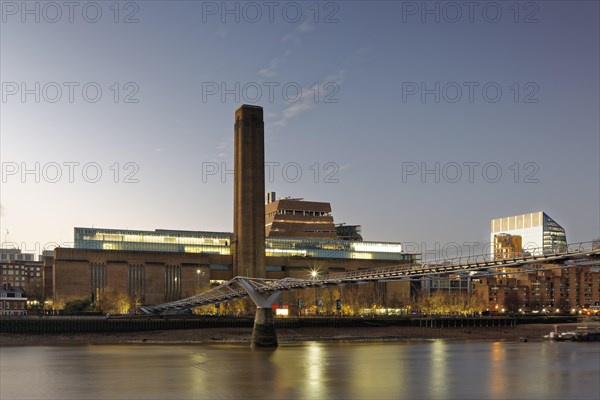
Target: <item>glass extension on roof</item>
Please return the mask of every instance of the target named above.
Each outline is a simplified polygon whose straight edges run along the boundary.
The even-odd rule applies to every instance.
[[[232,234],[219,232],[183,231],[165,230],[143,231],[92,228],[75,228],[75,248],[85,249],[133,251],[178,252],[231,255],[231,248]],[[410,255],[402,253],[401,243],[335,240],[327,239],[271,237],[265,240],[265,256],[301,257],[318,258],[353,259],[393,260],[399,261],[410,260]]]
[[[75,248],[86,249],[109,250],[136,251],[178,252],[215,254],[230,255],[231,233],[182,231],[165,230],[145,231],[86,228],[75,228]]]

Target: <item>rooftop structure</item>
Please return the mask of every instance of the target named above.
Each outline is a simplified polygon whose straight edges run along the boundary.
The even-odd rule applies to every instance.
[[[231,255],[231,242],[233,238],[233,233],[171,230],[158,229],[153,231],[110,229],[74,227],[74,247],[80,249],[115,250],[164,252],[199,253]]]
[[[232,254],[231,245],[233,234],[229,233],[217,232],[164,230],[146,231],[75,227],[75,249],[166,252],[197,253],[228,255]],[[281,237],[266,237],[265,242],[265,256],[274,256],[353,259],[391,260],[403,261],[409,259],[408,254],[402,253],[402,244],[395,242],[387,242],[351,241],[334,239],[301,238]]]
[[[347,225],[343,223],[336,225],[336,231],[338,238],[343,240],[356,241],[362,241],[363,239],[361,233],[361,225]]]
[[[32,253],[22,253],[21,249],[15,248],[0,248],[0,261],[36,261],[36,256]]]
[[[308,238],[337,239],[338,237],[331,212],[332,211],[330,203],[310,201],[305,201],[302,199],[292,199],[288,198],[280,199],[274,199],[274,194],[268,194],[265,209],[266,216],[265,221],[265,234],[269,237],[285,237]]]

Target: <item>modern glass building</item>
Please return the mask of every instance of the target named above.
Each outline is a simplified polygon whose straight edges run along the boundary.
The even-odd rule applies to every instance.
[[[491,220],[491,231],[490,240],[492,252],[494,248],[494,236],[501,234],[507,234],[515,236],[520,236],[524,253],[535,255],[549,254],[554,252],[566,250],[567,246],[567,242],[565,230],[555,221],[545,213],[540,211],[521,215],[495,219]]]
[[[165,230],[145,231],[75,227],[74,232],[75,248],[82,249],[169,252],[198,253],[227,255],[231,254],[232,233],[219,232]],[[265,255],[271,257],[297,257],[376,260],[411,261],[412,255],[402,252],[401,243],[387,242],[352,241],[331,239],[275,237],[268,237],[265,241]]]
[[[201,232],[158,229],[154,231],[126,230],[114,229],[89,228],[74,227],[74,247],[80,249],[136,251],[173,252],[218,254],[229,255],[232,236],[232,233],[214,232]]]
[[[265,251],[267,256],[291,256],[319,258],[386,260],[408,261],[411,260],[411,256],[402,252],[400,243],[384,242],[351,242],[346,240],[334,239],[298,238],[268,237],[266,240],[266,249]]]

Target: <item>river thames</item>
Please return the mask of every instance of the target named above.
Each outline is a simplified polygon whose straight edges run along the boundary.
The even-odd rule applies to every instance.
[[[29,346],[1,347],[0,352],[1,381],[0,399],[237,399],[258,398],[281,399],[585,399],[598,399],[600,395],[600,343],[452,341],[434,341],[366,343],[358,344],[307,343],[284,345],[275,350],[252,350],[246,345],[97,345],[45,347]]]

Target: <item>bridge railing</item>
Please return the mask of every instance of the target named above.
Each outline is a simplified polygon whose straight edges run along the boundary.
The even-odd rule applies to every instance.
[[[525,255],[518,257],[507,257],[496,259],[489,254],[443,259],[425,263],[409,265],[404,264],[338,273],[314,277],[310,279],[287,278],[275,280],[241,277],[236,277],[203,293],[185,299],[163,304],[140,307],[146,313],[161,312],[171,309],[187,309],[209,304],[217,303],[244,297],[248,295],[246,291],[239,283],[242,279],[251,286],[258,293],[265,293],[282,290],[320,286],[407,278],[413,276],[421,276],[431,274],[440,274],[464,271],[473,271],[520,265],[538,260],[542,262],[568,258],[578,254],[600,254],[600,243],[591,241],[570,244],[564,248],[544,253],[542,248],[536,248],[543,253],[539,255]]]
[[[350,282],[353,279],[367,280],[372,279],[374,280],[379,277],[388,278],[395,276],[407,276],[420,274],[424,272],[437,272],[442,273],[450,271],[460,271],[461,269],[486,268],[490,268],[504,266],[510,267],[510,263],[520,263],[525,261],[549,259],[577,253],[582,253],[594,250],[593,242],[582,242],[570,244],[566,247],[549,252],[542,247],[528,249],[531,254],[525,254],[518,256],[495,257],[491,254],[483,254],[441,259],[419,264],[408,265],[404,264],[370,269],[336,273],[317,278],[317,282],[326,283],[336,281]]]
[[[431,261],[422,263],[422,267],[431,266],[456,265],[467,265],[484,264],[492,266],[495,264],[504,264],[508,261],[514,261],[516,262],[526,260],[544,259],[556,256],[568,255],[578,253],[584,253],[589,251],[596,250],[595,246],[600,246],[597,242],[589,241],[585,242],[571,243],[566,246],[558,246],[554,249],[549,249],[544,247],[528,248],[520,255],[494,255],[490,253],[441,259]]]

